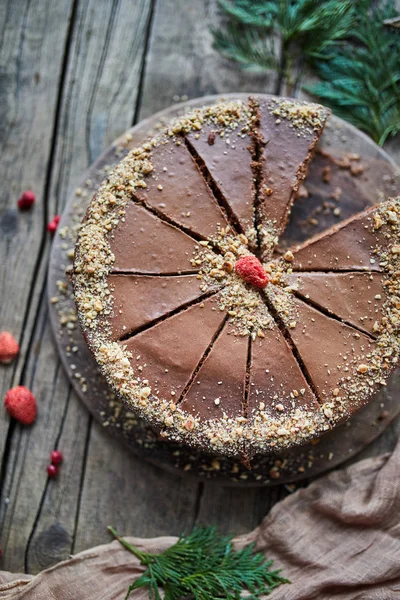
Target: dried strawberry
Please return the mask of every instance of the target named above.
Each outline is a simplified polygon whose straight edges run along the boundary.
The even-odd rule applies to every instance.
[[[10,415],[24,425],[30,425],[35,421],[37,412],[36,399],[30,390],[24,386],[18,386],[9,390],[6,394],[4,401],[5,407]]]
[[[33,191],[30,190],[26,190],[20,197],[17,202],[17,204],[20,210],[29,210],[33,205],[35,203],[36,197]]]
[[[235,271],[244,281],[258,288],[263,288],[269,283],[269,278],[260,261],[255,256],[250,255],[239,258],[235,265]]]
[[[11,363],[18,354],[19,352],[19,346],[12,334],[6,331],[0,332],[0,363],[7,364]]]

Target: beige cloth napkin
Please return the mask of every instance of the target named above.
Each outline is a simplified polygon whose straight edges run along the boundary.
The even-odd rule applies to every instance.
[[[236,541],[238,546],[255,540],[257,548],[275,561],[274,567],[281,567],[293,584],[279,587],[270,596],[275,600],[400,600],[400,441],[393,454],[365,460],[321,478],[305,489],[301,489],[276,505],[258,527],[251,533],[238,537]],[[143,571],[134,556],[115,541],[80,553],[70,559],[42,572],[35,577],[0,572],[0,600],[123,600],[129,584]],[[172,536],[152,539],[127,538],[138,548],[153,552],[164,549],[176,541]],[[131,595],[132,600],[147,600],[148,592],[140,590]]]

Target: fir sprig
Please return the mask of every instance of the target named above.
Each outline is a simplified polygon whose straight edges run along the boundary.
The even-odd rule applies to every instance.
[[[400,32],[393,28],[385,27],[384,21],[394,18],[396,12],[391,1],[382,6],[376,6],[369,10],[359,10],[356,26],[346,45],[338,46],[332,55],[323,55],[321,59],[315,61],[313,67],[321,82],[306,88],[323,102],[331,107],[336,114],[346,119],[370,135],[381,146],[388,137],[400,132]]]
[[[232,537],[219,535],[215,528],[195,528],[189,535],[180,537],[176,544],[159,554],[147,553],[137,549],[120,536],[109,526],[109,531],[128,550],[136,556],[147,569],[143,574],[129,586],[126,598],[135,590],[142,587],[147,587],[149,591],[149,598],[153,600],[161,600],[159,589],[163,588],[165,600],[208,600],[212,599],[240,600],[242,591],[247,590],[249,600],[256,600],[262,595],[267,595],[278,586],[289,581],[280,575],[280,570],[271,571],[272,560],[267,561],[261,553],[255,553],[253,543],[240,550],[234,550],[232,543]]]
[[[273,69],[278,72],[277,93],[284,79],[290,88],[295,89],[306,60],[319,56],[347,34],[353,23],[354,13],[351,0],[277,0],[272,1],[260,0],[218,0],[223,11],[228,17],[225,30],[214,30],[214,47],[226,57],[238,62],[246,68],[254,70],[265,69]]]
[[[282,83],[286,82],[289,95],[296,95],[305,66],[319,77],[320,81],[307,89],[336,113],[369,134],[376,142],[382,145],[388,137],[400,132],[400,31],[394,27],[398,22],[393,0],[350,0],[218,0],[226,19],[223,28],[214,31],[214,46],[226,57],[237,62],[244,68],[254,70],[272,70],[277,72],[275,93],[281,93]]]

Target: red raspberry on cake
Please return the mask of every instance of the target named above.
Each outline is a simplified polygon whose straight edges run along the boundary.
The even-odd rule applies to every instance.
[[[263,288],[269,283],[269,278],[260,261],[254,256],[242,256],[235,264],[235,271],[244,281],[258,288]]]

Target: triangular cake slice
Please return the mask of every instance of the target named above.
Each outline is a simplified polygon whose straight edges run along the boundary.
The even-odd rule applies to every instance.
[[[182,409],[203,419],[220,418],[225,415],[229,418],[240,416],[242,412],[245,387],[247,358],[249,338],[245,336],[236,336],[229,323],[227,323],[213,345],[210,352],[194,378],[191,386],[180,405]]]
[[[299,295],[322,309],[376,337],[379,333],[382,314],[382,305],[386,298],[384,283],[386,276],[379,273],[355,272],[333,272],[329,273],[313,272],[303,272],[289,275],[285,275],[283,282],[288,284]]]
[[[251,358],[250,381],[246,410],[248,421],[257,434],[248,441],[249,448],[257,447],[258,438],[287,438],[291,436],[298,443],[330,428],[329,422],[322,410],[314,393],[306,379],[297,361],[289,344],[275,324],[272,328],[263,330],[263,338],[257,337],[252,341],[251,350]]]
[[[196,275],[170,276],[121,275],[113,274],[108,277],[107,282],[113,296],[113,315],[108,318],[111,328],[111,334],[113,341],[120,339],[124,335],[131,334],[140,328],[149,324],[155,320],[165,316],[202,296],[205,292],[200,289],[201,283]]]
[[[203,125],[199,132],[191,133],[187,136],[187,141],[199,161],[203,164],[205,177],[211,177],[230,213],[232,221],[239,224],[239,228],[251,241],[254,237],[254,197],[255,193],[254,176],[252,168],[252,154],[251,149],[253,141],[249,135],[249,125],[243,121],[233,130],[228,130],[213,123]]]
[[[133,370],[142,381],[148,381],[152,391],[152,399],[159,404],[161,400],[177,401],[185,386],[213,339],[225,318],[225,314],[218,308],[216,295],[204,300],[158,323],[154,326],[121,343],[132,356],[130,360]]]
[[[226,227],[228,223],[213,194],[182,139],[176,140],[172,139],[158,145],[152,150],[151,161],[151,171],[145,179],[145,189],[137,188],[135,192],[136,197],[143,201],[155,210],[196,235],[205,239],[216,235],[217,226]]]
[[[167,223],[143,207],[129,201],[125,208],[124,219],[120,221],[110,237],[110,246],[115,258],[113,266],[113,271],[132,271],[152,274],[167,273],[183,273],[195,270],[191,263],[197,242],[192,238],[177,228]]]
[[[257,215],[259,233],[264,259],[268,259],[280,233],[284,230],[296,192],[300,183],[306,177],[308,164],[312,158],[315,147],[322,133],[325,122],[330,113],[328,109],[319,105],[281,98],[273,97],[254,101],[259,103],[259,128],[256,135],[264,147],[259,166],[260,176]]]
[[[372,207],[348,219],[326,231],[312,238],[292,251],[294,256],[290,266],[294,271],[331,271],[356,270],[381,271],[380,262],[376,254],[379,247],[386,245],[387,241],[385,236],[390,234],[387,224],[383,222],[380,213],[388,203],[376,207]]]
[[[285,413],[291,412],[297,408],[305,406],[314,411],[319,409],[319,405],[315,396],[301,370],[288,343],[276,325],[268,329],[263,330],[264,339],[258,337],[252,342],[251,355],[250,387],[247,405],[247,411],[250,418],[260,411],[264,411],[268,414],[273,413],[275,417]]]
[[[347,416],[360,408],[374,391],[379,373],[374,362],[375,341],[369,336],[323,313],[290,294],[286,294],[281,291],[275,293],[271,286],[267,293],[279,315],[286,324],[288,333],[297,351],[308,379],[312,384],[320,403],[325,407],[329,407],[324,413],[330,418],[340,420],[342,415]]]

